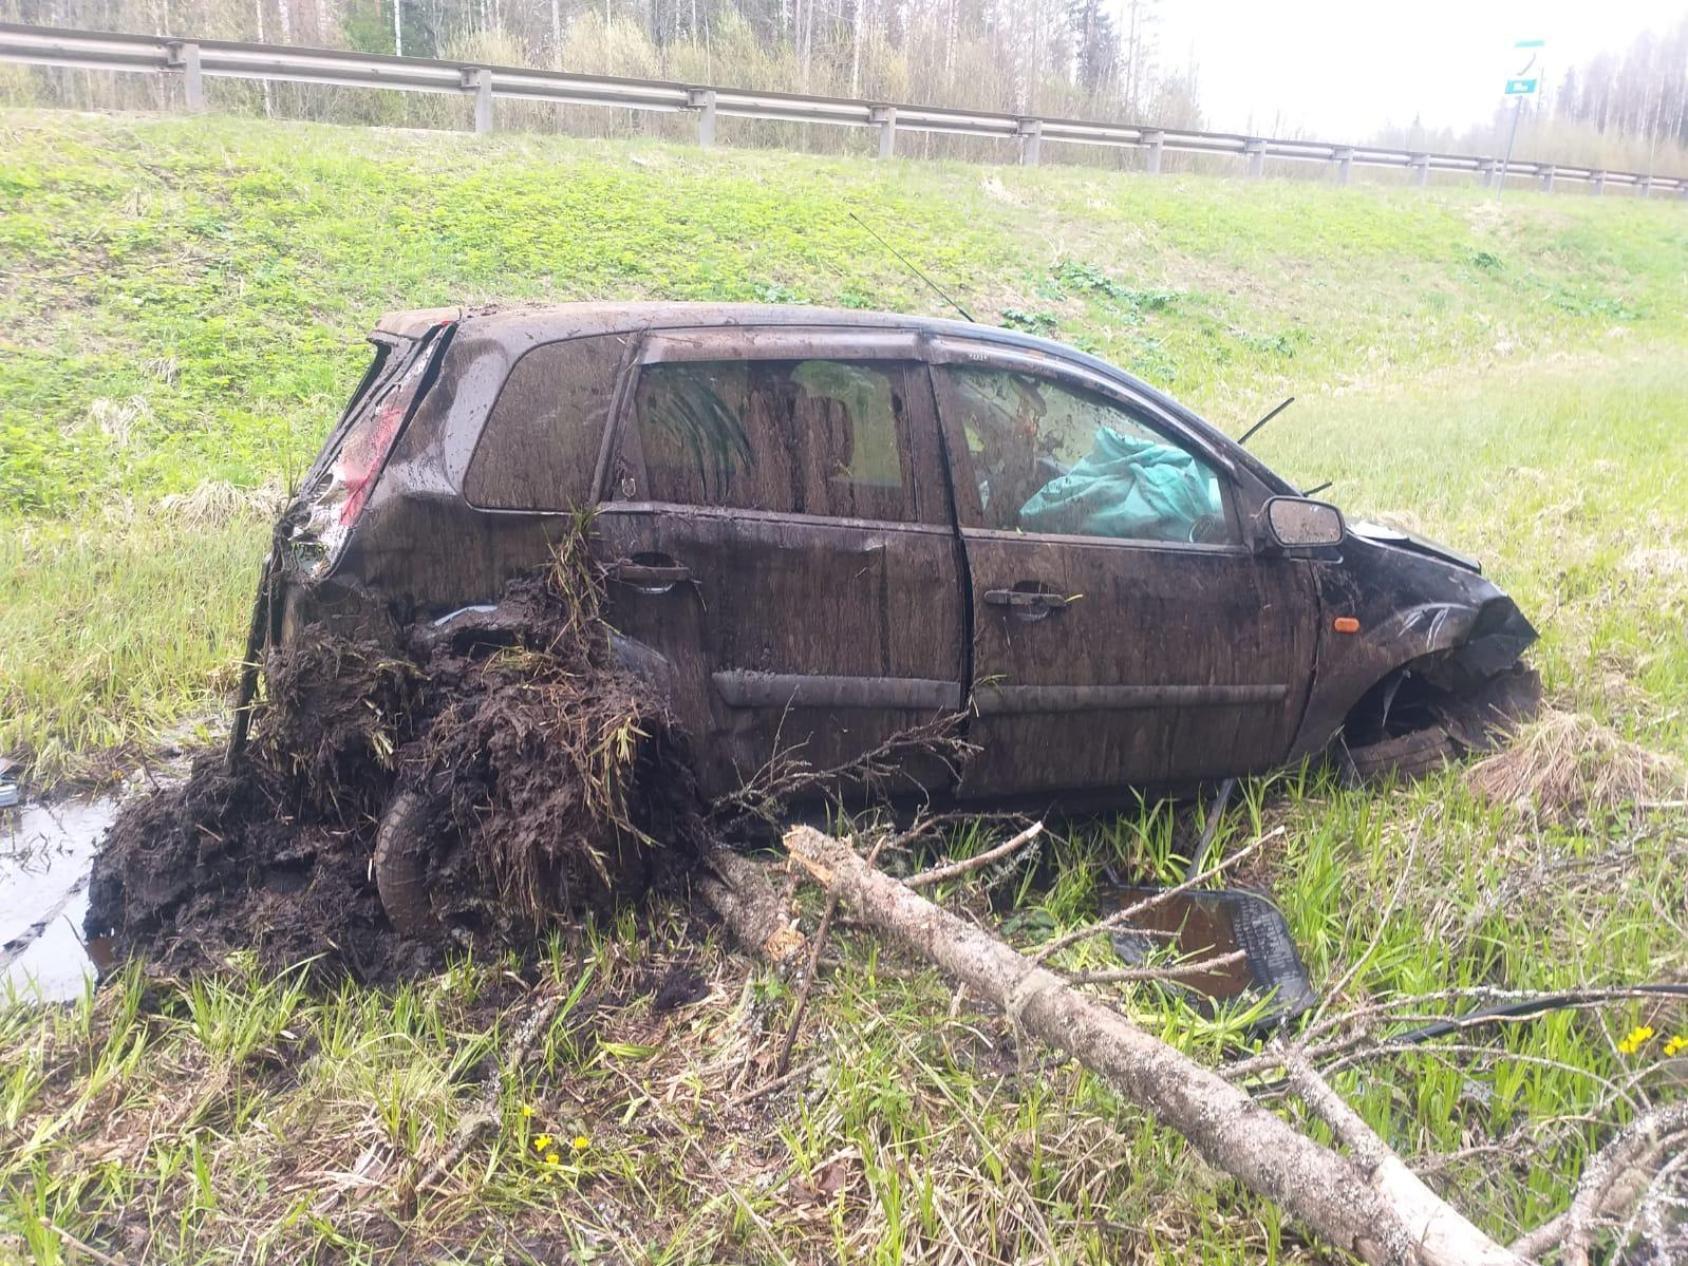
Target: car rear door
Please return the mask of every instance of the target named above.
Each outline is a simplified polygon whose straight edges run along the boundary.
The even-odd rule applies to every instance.
[[[971,583],[973,738],[983,746],[960,786],[963,796],[1116,791],[1123,786],[1166,787],[1271,767],[1288,754],[1312,675],[1317,603],[1305,562],[1257,556],[1245,542],[1242,515],[1258,496],[1223,456],[1113,381],[1049,356],[955,337],[932,345],[933,371]]]
[[[599,548],[610,565],[610,620],[617,630],[665,658],[677,709],[693,736],[705,789],[718,795],[775,766],[824,770],[849,762],[909,727],[960,708],[965,637],[960,567],[930,388],[915,336],[893,331],[733,327],[648,334],[620,409],[619,447],[598,521]],[[926,787],[946,780],[942,767],[925,766],[904,771]]]

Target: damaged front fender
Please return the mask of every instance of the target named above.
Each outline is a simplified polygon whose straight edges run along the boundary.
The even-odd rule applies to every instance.
[[[1373,743],[1442,723],[1458,741],[1479,740],[1491,727],[1485,718],[1501,715],[1484,704],[1468,710],[1457,706],[1460,699],[1501,698],[1507,722],[1533,710],[1536,685],[1512,679],[1521,656],[1538,635],[1512,599],[1471,567],[1373,540],[1351,537],[1345,544],[1342,558],[1317,567],[1323,616],[1313,685],[1294,755],[1316,754],[1340,735],[1346,746]]]
[[[1425,603],[1400,612],[1366,637],[1373,660],[1398,666],[1414,665],[1419,672],[1441,688],[1453,691],[1468,690],[1512,667],[1539,635],[1510,598],[1500,594],[1478,605],[1467,603]]]

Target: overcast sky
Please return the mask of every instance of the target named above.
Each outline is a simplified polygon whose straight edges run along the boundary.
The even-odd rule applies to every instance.
[[[1487,119],[1502,95],[1510,46],[1519,39],[1545,39],[1547,73],[1581,62],[1603,49],[1621,50],[1641,30],[1664,31],[1688,10],[1688,0],[1412,0],[1390,4],[1366,0],[1162,0],[1158,8],[1160,65],[1170,71],[1194,56],[1199,67],[1201,98],[1208,129],[1265,132],[1296,128],[1334,140],[1359,139],[1386,124],[1407,125],[1418,115],[1427,126],[1463,126]]]

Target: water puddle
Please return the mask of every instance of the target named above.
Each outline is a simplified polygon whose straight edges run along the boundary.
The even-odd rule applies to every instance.
[[[96,799],[67,801],[54,805],[28,804],[0,811],[0,997],[11,991],[52,1001],[75,998],[101,967],[100,944],[84,945],[81,928],[88,901],[88,879],[91,861],[116,813],[115,801]]]

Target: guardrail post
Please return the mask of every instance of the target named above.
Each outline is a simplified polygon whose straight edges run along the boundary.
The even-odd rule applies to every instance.
[[[1248,177],[1252,180],[1262,179],[1264,175],[1265,143],[1264,139],[1252,139],[1246,142],[1243,153],[1248,156]]]
[[[1409,164],[1414,174],[1414,184],[1418,187],[1425,187],[1428,181],[1429,161],[1427,154],[1417,154],[1411,156]]]
[[[1643,177],[1639,187],[1639,195],[1644,198],[1650,198],[1652,189],[1653,179],[1652,175],[1649,174]]]
[[[1016,133],[1020,139],[1019,163],[1024,166],[1038,166],[1040,157],[1041,133],[1041,119],[1019,119]]]
[[[1338,164],[1337,173],[1338,184],[1346,186],[1350,184],[1352,179],[1354,152],[1353,147],[1338,147],[1333,150],[1332,159]]]
[[[475,93],[473,121],[473,129],[476,134],[486,134],[494,130],[493,100],[491,71],[486,68],[464,67],[461,72],[463,91]]]
[[[888,159],[895,155],[896,109],[892,106],[877,106],[870,108],[870,120],[879,127],[877,158]]]
[[[1161,175],[1165,135],[1163,131],[1153,130],[1144,133],[1143,138],[1148,147],[1148,152],[1145,169],[1148,175]]]
[[[1477,170],[1480,178],[1482,188],[1487,189],[1492,188],[1496,180],[1497,166],[1495,160],[1488,158],[1483,158],[1478,160]]]
[[[167,45],[167,67],[182,70],[184,77],[185,106],[190,111],[202,111],[205,105],[204,82],[200,58],[200,49],[197,43],[185,41],[170,41]]]
[[[700,89],[694,88],[688,90],[688,107],[699,111],[698,132],[698,141],[701,148],[708,148],[713,146],[715,140],[717,105],[716,92],[712,89]]]
[[[1542,192],[1547,193],[1554,192],[1555,168],[1553,164],[1546,164],[1541,169],[1539,175],[1539,187]]]
[[[1591,187],[1591,191],[1594,196],[1601,196],[1604,192],[1606,178],[1606,174],[1603,170],[1594,172],[1590,181]]]

